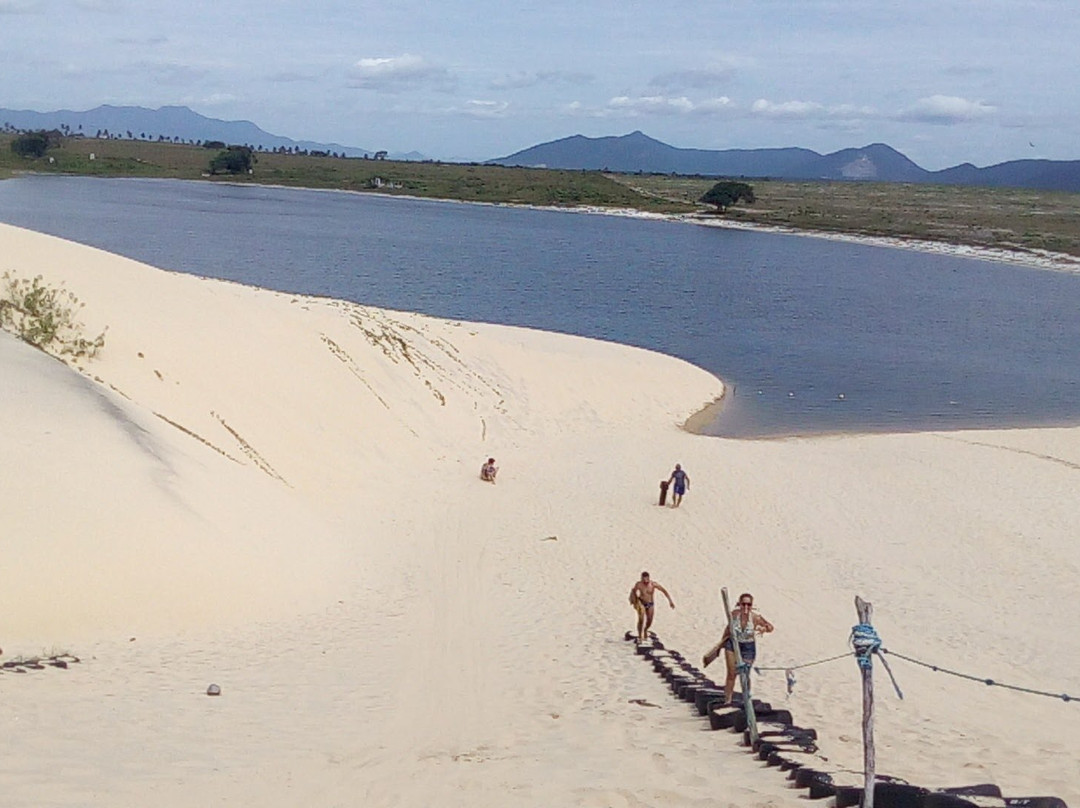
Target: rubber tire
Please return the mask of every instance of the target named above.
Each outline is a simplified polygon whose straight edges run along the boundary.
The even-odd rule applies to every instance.
[[[801,788],[809,788],[811,784],[816,781],[820,781],[832,783],[832,776],[824,772],[806,767],[796,770],[795,781],[796,787]]]
[[[829,798],[834,796],[836,792],[836,787],[831,781],[827,782],[823,780],[813,780],[809,787],[809,798],[813,800]]]
[[[790,711],[784,710],[773,710],[764,702],[760,708],[755,707],[755,712],[756,718],[773,723],[777,723],[791,725],[793,721]],[[736,732],[742,732],[748,729],[748,720],[745,712],[741,712],[741,718],[732,726]]]
[[[709,712],[710,727],[713,731],[724,729],[731,729],[734,725],[735,717],[742,712],[734,708],[721,708],[721,710],[715,709]]]
[[[951,794],[937,792],[926,795],[921,802],[922,808],[977,808],[977,804],[964,799],[961,797]]]
[[[943,794],[955,796],[962,798],[966,796],[999,798],[1002,799],[1002,793],[999,787],[993,784],[979,784],[971,786],[947,788],[938,789],[937,791]]]
[[[1056,797],[1025,797],[1023,798],[1006,798],[1005,801],[1007,808],[1069,808],[1064,801]]]
[[[723,688],[703,688],[699,690],[695,699],[695,705],[700,716],[704,716],[708,715],[710,708],[716,702],[722,703],[725,697]]]

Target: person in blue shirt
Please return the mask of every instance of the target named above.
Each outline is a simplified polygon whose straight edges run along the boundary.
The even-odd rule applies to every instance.
[[[672,489],[672,500],[671,507],[676,508],[681,504],[682,498],[689,486],[689,475],[682,469],[681,465],[677,463],[669,479]]]

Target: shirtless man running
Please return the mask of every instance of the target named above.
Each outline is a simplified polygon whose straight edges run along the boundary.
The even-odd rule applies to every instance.
[[[667,599],[671,608],[675,609],[675,605],[666,589],[660,584],[650,579],[650,575],[647,571],[641,573],[641,579],[635,583],[630,591],[629,602],[638,611],[637,632],[638,641],[642,642],[646,640],[654,618],[655,593],[658,589]]]

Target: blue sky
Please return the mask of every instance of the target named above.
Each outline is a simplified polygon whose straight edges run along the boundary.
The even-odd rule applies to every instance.
[[[598,0],[531,2],[480,0],[290,1],[0,0],[1,108],[86,110],[103,103],[155,107],[180,103],[210,117],[249,120],[273,134],[455,160],[484,160],[572,134],[617,135],[638,130],[677,147],[713,149],[801,146],[822,152],[885,141],[930,170],[969,161],[981,166],[1019,158],[1080,159],[1080,16],[1073,0],[906,0],[668,0],[664,3]]]

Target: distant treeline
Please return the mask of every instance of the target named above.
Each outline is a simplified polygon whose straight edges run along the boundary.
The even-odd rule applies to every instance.
[[[59,128],[48,130],[35,130],[21,129],[5,121],[0,128],[0,132],[10,135],[44,137],[50,144],[57,144],[63,138],[111,140],[122,140],[197,146],[209,149],[224,149],[232,146],[243,147],[258,153],[288,154],[320,157],[347,158],[344,152],[304,149],[298,146],[283,146],[268,148],[249,143],[241,144],[227,144],[223,141],[213,140],[185,139],[181,137],[160,134],[153,136],[144,132],[136,133],[130,130],[122,132],[112,132],[107,129],[98,129],[93,134],[83,133],[81,124],[75,131],[63,123]],[[366,153],[359,159],[386,160],[387,151],[378,151],[371,154]]]

